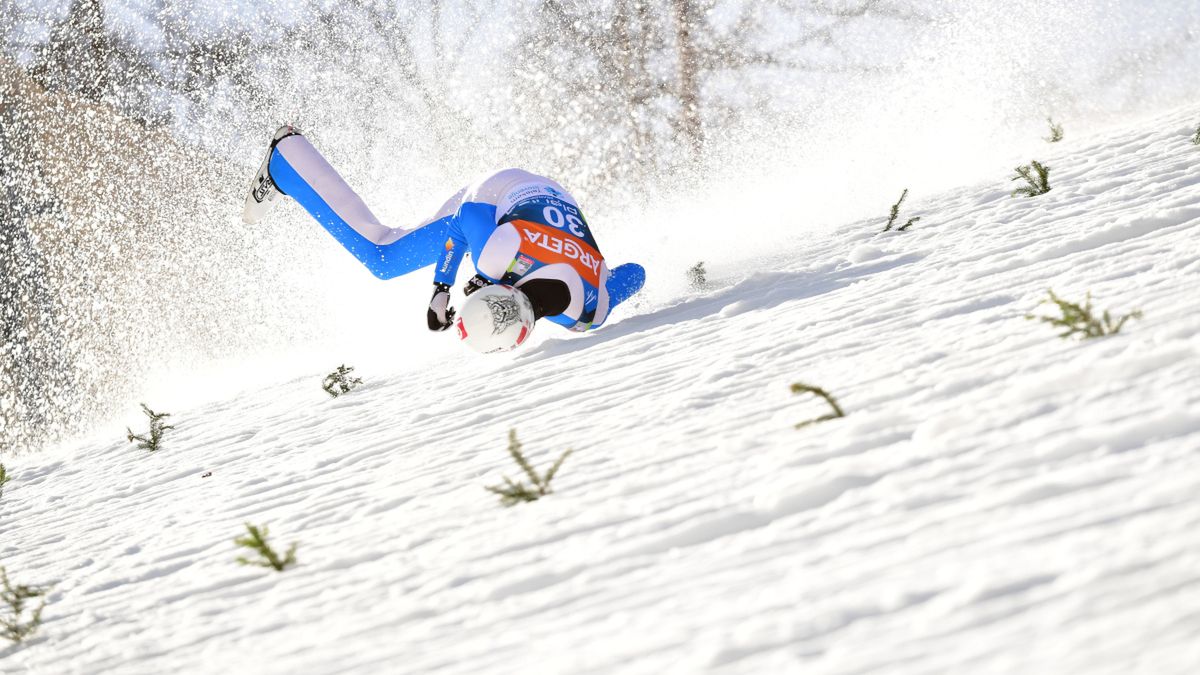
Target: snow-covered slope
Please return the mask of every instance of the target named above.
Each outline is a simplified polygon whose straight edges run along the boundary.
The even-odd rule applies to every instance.
[[[366,386],[334,401],[319,390],[320,371],[221,403],[171,413],[178,427],[154,455],[119,440],[5,460],[14,477],[0,499],[0,559],[16,582],[54,584],[38,638],[0,651],[4,673],[663,672],[898,672],[1189,673],[1200,664],[1200,151],[1190,143],[1200,111],[1192,108],[1102,135],[1044,147],[1054,190],[1034,199],[1008,197],[1010,167],[997,165],[995,182],[905,204],[921,220],[910,232],[880,234],[881,222],[861,222],[782,244],[768,271],[722,272],[714,288],[663,307],[631,307],[593,336],[550,338],[512,360],[463,357],[413,372],[365,373]],[[1118,336],[1083,342],[1057,339],[1054,329],[1025,319],[1050,288],[1069,300],[1091,293],[1098,309],[1145,312]],[[573,447],[548,499],[504,510],[484,488],[516,474],[504,448],[511,427],[539,467]],[[299,541],[299,566],[282,574],[235,565],[234,539],[246,523],[268,524],[278,545]],[[817,399],[788,392],[796,380],[826,387],[849,416],[796,431],[795,423],[827,412]]]

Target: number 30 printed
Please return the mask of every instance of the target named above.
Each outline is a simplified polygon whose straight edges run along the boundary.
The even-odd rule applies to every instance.
[[[543,210],[543,216],[549,224],[559,229],[567,229],[574,235],[581,238],[585,236],[583,229],[583,223],[578,217],[572,214],[565,214],[558,208],[554,206],[546,206]]]

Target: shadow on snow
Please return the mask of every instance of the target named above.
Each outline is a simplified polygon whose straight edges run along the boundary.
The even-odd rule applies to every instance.
[[[843,263],[823,267],[814,271],[757,273],[732,286],[707,295],[686,300],[675,305],[646,314],[635,316],[605,327],[584,338],[548,340],[517,358],[518,362],[525,363],[569,354],[629,336],[679,323],[698,320],[723,311],[728,316],[772,308],[789,301],[819,296],[839,289],[865,277],[923,260],[927,253],[911,253],[849,266]]]

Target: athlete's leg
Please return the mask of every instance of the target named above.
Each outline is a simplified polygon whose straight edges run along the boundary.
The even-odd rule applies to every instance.
[[[377,277],[386,279],[401,275],[434,263],[443,249],[450,221],[458,209],[463,190],[451,198],[437,214],[414,228],[389,228],[381,224],[363,201],[303,135],[295,134],[280,140],[272,151],[269,167],[271,179],[281,191],[296,200],[352,254]]]

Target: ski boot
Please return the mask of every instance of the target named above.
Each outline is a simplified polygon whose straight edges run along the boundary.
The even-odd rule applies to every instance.
[[[268,213],[277,197],[281,194],[271,178],[269,172],[269,164],[275,148],[279,141],[291,135],[299,135],[301,131],[290,125],[284,125],[277,129],[259,169],[252,181],[249,192],[246,198],[243,214],[243,221],[248,224],[256,223]]]

